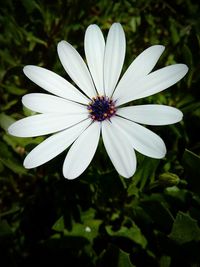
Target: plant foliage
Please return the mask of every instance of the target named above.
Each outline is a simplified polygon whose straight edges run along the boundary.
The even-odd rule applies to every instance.
[[[93,1],[65,0],[52,1],[26,0],[9,0],[1,2],[0,23],[0,78],[1,82],[0,89],[0,258],[1,267],[69,266],[106,267],[173,267],[182,266],[187,267],[200,266],[200,168],[200,96],[199,85],[200,79],[199,70],[200,48],[200,6],[193,0],[158,1],[132,0],[113,1],[101,0]],[[88,25],[94,23],[98,24],[106,35],[111,23],[118,21],[124,26],[127,42],[125,69],[141,51],[154,44],[166,45],[166,50],[157,67],[181,62],[189,65],[189,72],[183,80],[166,91],[139,101],[137,103],[154,103],[170,105],[179,108],[184,114],[183,121],[173,126],[153,127],[153,130],[163,138],[167,146],[168,152],[165,158],[161,160],[151,159],[138,154],[138,170],[130,180],[124,179],[117,174],[109,160],[102,145],[88,169],[77,180],[69,181],[62,176],[62,165],[66,152],[44,165],[32,170],[23,169],[23,160],[28,152],[35,146],[42,141],[44,137],[32,138],[18,138],[8,135],[7,128],[12,122],[30,114],[30,112],[22,107],[21,98],[25,93],[38,92],[42,90],[27,79],[22,72],[23,66],[32,64],[45,67],[58,73],[68,79],[58,59],[56,47],[60,40],[65,39],[77,48],[84,57],[83,46],[84,33]]]

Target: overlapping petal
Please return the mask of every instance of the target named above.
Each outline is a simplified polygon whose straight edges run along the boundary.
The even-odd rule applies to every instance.
[[[87,111],[86,106],[82,105],[78,103],[66,100],[66,99],[47,94],[37,93],[33,93],[23,96],[22,101],[23,105],[30,109],[36,112],[43,113],[52,113],[73,114],[78,114],[85,113],[86,115]]]
[[[105,41],[102,33],[100,29],[97,25],[90,25],[87,29],[85,35],[84,45],[86,58],[89,68],[91,74],[95,85],[97,90],[100,95],[104,95],[104,90],[103,69],[104,55],[105,45]]]
[[[55,157],[61,153],[71,145],[74,141],[91,123],[91,119],[86,119],[88,120],[83,121],[72,127],[55,134],[51,136],[44,141],[33,149],[27,156],[24,161],[24,164],[25,168],[34,168],[43,164],[47,162]]]
[[[138,80],[144,77],[151,72],[163,52],[165,48],[164,46],[160,45],[155,45],[146,49],[140,54],[138,55],[128,68],[122,77],[118,84],[114,93],[114,98],[120,98],[120,97],[124,92],[124,88],[129,87],[130,87],[130,84],[134,85]]]
[[[134,173],[136,169],[136,158],[134,150],[132,148],[131,144],[129,140],[120,128],[115,124],[113,124],[113,120],[110,121],[112,122],[106,121],[105,120],[102,124],[102,135],[104,144],[107,152],[115,168],[119,174],[126,178],[130,178]]]
[[[117,125],[119,129],[123,130],[125,134],[130,141],[133,148],[142,154],[153,158],[162,158],[165,156],[166,152],[166,148],[164,143],[162,139],[157,135],[151,131],[144,127],[138,124],[123,118],[116,116],[112,118],[112,126]]]
[[[125,55],[126,46],[125,35],[122,26],[118,23],[113,23],[108,33],[105,50],[104,65],[104,83],[106,95],[110,97],[112,94],[118,81],[123,66]]]
[[[158,105],[155,104],[151,105],[143,105],[131,106],[117,109],[117,114],[123,117],[138,123],[140,123],[148,125],[164,125],[173,124],[178,122],[182,120],[183,115],[181,111],[173,107],[162,105]]]
[[[117,95],[114,95],[114,99],[118,100],[117,101],[117,105],[121,105],[128,102],[155,94],[171,86],[176,83],[181,79],[184,77],[188,70],[188,67],[184,64],[175,64],[160,69],[153,72],[133,84],[132,84],[130,80],[129,86],[127,83],[127,87],[122,90],[121,90],[121,94],[117,99]]]
[[[91,98],[95,96],[96,95],[96,91],[90,74],[88,69],[85,63],[80,55],[76,50],[75,48],[65,41],[62,41],[58,43],[58,47],[57,48],[59,57],[62,64],[64,68],[68,74],[71,78],[84,93]]]
[[[53,72],[44,68],[36,66],[30,65],[26,65],[23,70],[26,76],[35,83],[42,88],[53,94],[67,99],[70,100],[81,103],[86,104],[88,103],[89,99],[85,96],[71,84],[65,80],[65,79]]]
[[[75,114],[71,115],[61,114],[55,114],[47,113],[45,114],[40,114],[32,116],[27,117],[17,121],[11,125],[8,129],[8,132],[12,135],[19,137],[31,137],[44,135],[60,131],[72,126],[84,120],[88,117],[86,114]]]
[[[98,145],[100,134],[101,124],[99,123],[94,122],[85,130],[73,144],[68,153],[64,162],[63,168],[63,172],[64,176],[68,179],[74,179],[76,178],[83,173],[83,171],[87,168],[91,161],[94,155]]]

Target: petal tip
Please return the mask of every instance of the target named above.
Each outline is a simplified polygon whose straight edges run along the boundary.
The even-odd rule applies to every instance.
[[[177,122],[179,122],[183,119],[183,115],[182,111],[178,110],[178,115]]]
[[[122,27],[121,23],[117,22],[115,22],[111,25],[110,30],[118,30],[123,31],[123,27]]]
[[[165,50],[165,46],[161,45],[155,45],[161,52],[161,53]]]
[[[27,65],[23,67],[23,71],[25,75],[29,78],[34,70],[40,70],[38,69],[43,68],[38,66],[32,65]]]
[[[185,64],[182,65],[184,65],[185,73],[185,74],[189,71],[189,67]]]
[[[165,49],[165,46],[161,45],[157,44],[159,45],[154,45],[150,47],[149,46],[149,50],[148,47],[146,51],[150,50],[148,51],[150,51],[157,56],[157,60],[158,60],[160,56],[161,56]]]
[[[136,170],[133,170],[135,171],[130,174],[129,173],[125,175],[126,174],[121,175],[126,179],[128,179],[132,178],[135,173]]]
[[[164,146],[163,151],[161,152],[163,152],[158,159],[162,159],[166,156],[167,152],[166,146]]]
[[[74,175],[67,173],[66,174],[63,170],[63,175],[65,179],[69,180],[73,180],[79,177],[81,175]]]
[[[26,157],[23,163],[24,168],[28,169],[35,168],[31,165],[30,161],[26,160],[28,159]]]
[[[99,26],[95,24],[91,24],[87,27],[86,32],[89,30],[96,29],[98,28],[99,30]]]
[[[12,132],[11,127],[10,125],[7,129],[7,131],[11,136],[12,134]]]
[[[179,80],[183,78],[187,73],[189,69],[187,65],[186,64],[178,63],[179,64],[174,64],[175,68],[177,65],[177,71],[179,72],[180,78]],[[172,64],[171,66],[173,66]]]
[[[7,132],[11,135],[15,136],[15,132],[13,128],[13,124],[15,123],[11,124],[7,129]]]
[[[32,150],[26,157],[24,160],[23,164],[24,168],[28,169],[32,169],[42,165],[43,164],[45,163],[43,162],[36,162],[32,156]]]
[[[121,28],[122,26],[120,22],[115,22],[111,25],[114,26],[114,25],[118,27],[120,26]]]
[[[26,108],[26,98],[23,96],[21,100],[21,101],[24,107],[25,106]]]
[[[24,74],[25,73],[27,68],[27,66],[24,66],[23,69]]]
[[[161,150],[159,155],[156,155],[152,156],[148,155],[149,158],[157,159],[161,159],[165,158],[166,154],[167,154],[167,150],[163,150],[161,154],[161,152]]]
[[[178,63],[179,64],[174,64],[175,67],[176,65],[179,69],[181,73],[182,71],[183,76],[185,76],[189,69],[187,65],[186,64]]]
[[[60,50],[63,49],[64,45],[65,47],[67,43],[68,44],[65,40],[61,40],[57,45],[57,48],[58,54]]]
[[[30,66],[32,65],[27,65],[23,67],[23,71],[26,76],[27,76],[27,72],[30,70]]]

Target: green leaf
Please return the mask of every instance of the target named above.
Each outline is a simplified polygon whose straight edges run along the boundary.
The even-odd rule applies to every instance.
[[[18,206],[13,206],[10,210],[2,212],[0,212],[0,217],[3,218],[5,216],[12,215],[20,211],[20,207]]]
[[[28,14],[34,11],[34,10],[37,6],[37,3],[33,0],[32,1],[26,0],[22,0],[22,3],[26,10]]]
[[[83,237],[90,241],[91,242],[93,242],[93,239],[97,237],[98,233],[99,227],[102,222],[101,220],[94,220],[96,219],[92,220],[87,223],[82,224],[78,223],[74,224],[72,229],[73,230],[69,231],[65,229],[64,231],[64,235],[67,236],[78,236]]]
[[[133,266],[130,260],[129,254],[125,252],[120,249],[119,248],[118,263],[117,267],[133,267]]]
[[[9,158],[5,159],[7,158],[2,158],[0,155],[0,162],[9,169],[13,171],[14,173],[19,174],[26,174],[27,172],[27,170],[17,162],[14,160]]]
[[[189,192],[185,189],[181,189],[176,186],[171,186],[173,187],[169,187],[165,189],[165,195],[169,196],[174,200],[172,201],[183,203],[184,206],[184,204],[187,200]],[[184,185],[185,185],[185,180],[181,180],[181,184]]]
[[[44,137],[43,136],[39,137],[32,138],[26,137],[28,138],[22,138],[9,135],[5,134],[4,136],[3,134],[3,140],[15,150],[17,146],[18,147],[22,147],[20,148],[25,149],[23,148],[29,145],[37,145],[43,141],[44,139]]]
[[[200,174],[200,167],[199,169],[200,163],[200,156],[199,156],[192,152],[186,149],[183,156],[183,165],[185,169],[186,174],[187,174],[186,178],[188,182],[189,187],[195,192],[200,192],[200,178],[199,180]]]
[[[59,231],[63,232],[65,227],[64,224],[64,218],[62,215],[55,223],[52,228],[53,230],[58,231]]]
[[[8,148],[5,143],[1,142],[0,143],[0,148],[1,146],[0,155],[0,162],[9,169],[13,171],[14,173],[19,174],[26,174],[27,172],[27,171],[21,164],[21,163],[16,160],[13,156],[11,152]]]
[[[135,16],[131,18],[130,23],[131,28],[133,32],[136,32],[138,27],[141,23],[141,18],[139,16]]]
[[[22,89],[17,87],[13,85],[3,85],[2,87],[6,89],[9,94],[10,92],[10,94],[19,96],[24,95],[27,91],[26,89]]]
[[[134,267],[136,266],[132,264],[130,260],[129,254],[122,250],[112,244],[109,244],[108,246],[103,252],[101,256],[100,263],[101,263],[100,266],[118,267]]]
[[[2,111],[5,111],[11,109],[11,107],[15,105],[18,101],[19,100],[15,99],[9,102],[5,105],[2,107]]]
[[[24,33],[26,36],[27,41],[30,43],[29,50],[30,51],[32,51],[37,43],[43,45],[47,47],[47,43],[41,39],[35,36],[34,36],[32,32],[28,32],[24,31]]]
[[[137,195],[137,191],[136,186],[140,188],[141,191],[149,182],[154,181],[155,177],[155,173],[158,165],[159,164],[159,160],[155,159],[153,159],[140,155],[138,156],[142,158],[137,170],[135,174],[134,175],[134,180],[133,178],[128,188],[128,194],[129,196],[133,195]]]
[[[187,46],[189,45],[184,44],[183,47],[183,55],[185,64],[186,64],[191,67],[192,67],[193,63],[193,58],[192,53],[189,47]]]
[[[0,161],[0,173],[4,171],[4,166]]]
[[[8,128],[12,123],[14,123],[15,120],[10,116],[6,115],[5,113],[1,113],[0,116],[0,125],[6,132]]]
[[[86,238],[88,241],[93,242],[93,239],[98,236],[99,227],[102,222],[101,220],[95,219],[94,218],[94,212],[96,212],[92,209],[90,209],[87,211],[82,213],[82,217],[81,218],[83,221],[83,223],[74,223],[72,227],[72,230],[68,231],[70,230],[65,229],[64,224],[64,218],[62,217],[59,218],[53,226],[52,229],[57,231],[64,232],[64,235],[67,236],[71,236],[73,237],[78,236]]]
[[[145,248],[147,244],[147,242],[146,238],[142,235],[141,231],[137,225],[133,224],[131,228],[126,228],[128,227],[123,226],[117,231],[112,230],[112,226],[106,226],[106,230],[109,235],[112,236],[119,237],[123,237],[127,238],[140,245],[141,245],[142,248]]]
[[[171,257],[164,255],[163,255],[160,260],[160,265],[158,266],[163,267],[170,267],[171,261]]]
[[[157,227],[162,230],[166,231],[170,231],[172,225],[174,220],[173,216],[170,211],[168,203],[165,200],[163,195],[159,194],[156,193],[149,196],[145,196],[140,205],[143,209],[149,216]]]
[[[9,225],[6,220],[4,220],[0,222],[0,238],[12,235],[13,233]]]
[[[200,229],[198,226],[197,220],[194,219],[190,217],[191,216],[187,214],[179,211],[174,222],[171,233],[170,233],[169,237],[173,240],[180,244],[189,243],[187,242],[196,241],[200,241]]]
[[[176,21],[174,19],[170,18],[170,25],[171,37],[174,45],[178,43],[180,40],[180,34],[179,34]]]

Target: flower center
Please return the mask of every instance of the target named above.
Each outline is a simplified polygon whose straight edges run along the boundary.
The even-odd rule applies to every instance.
[[[90,114],[90,117],[95,121],[103,121],[106,119],[110,119],[116,112],[115,101],[106,96],[96,96],[98,97],[93,97],[91,102],[88,104],[87,108]]]

